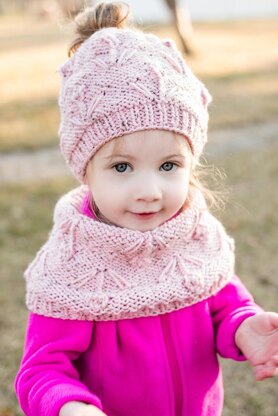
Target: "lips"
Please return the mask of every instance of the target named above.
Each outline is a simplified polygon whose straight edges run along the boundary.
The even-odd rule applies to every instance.
[[[138,217],[139,218],[145,218],[143,219],[151,218],[157,214],[159,212],[144,212],[140,213],[131,213],[134,215]]]

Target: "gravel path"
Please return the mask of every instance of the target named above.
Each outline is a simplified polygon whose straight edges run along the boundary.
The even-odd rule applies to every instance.
[[[16,152],[0,154],[0,183],[4,184],[13,183],[25,183],[34,179],[49,179],[61,175],[69,175],[70,173],[62,157],[58,148],[48,148],[30,152]],[[242,127],[219,130],[210,132],[209,137],[209,141],[206,147],[206,156],[209,161],[215,160],[225,154],[230,154],[258,147],[269,146],[278,142],[278,121],[265,124],[256,124]]]

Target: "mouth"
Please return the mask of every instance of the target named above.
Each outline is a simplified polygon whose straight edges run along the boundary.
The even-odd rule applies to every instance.
[[[149,212],[135,213],[131,213],[134,215],[138,217],[138,218],[142,218],[146,219],[154,217],[158,212],[158,211],[156,212]]]

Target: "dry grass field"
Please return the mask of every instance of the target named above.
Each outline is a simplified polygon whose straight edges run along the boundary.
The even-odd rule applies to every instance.
[[[70,25],[52,23],[30,19],[0,18],[0,64],[1,84],[0,121],[0,151],[28,149],[57,144],[57,133],[59,118],[57,107],[57,96],[59,88],[59,74],[55,71],[67,58],[67,50],[72,31]],[[277,118],[278,110],[278,57],[278,39],[277,20],[255,22],[195,24],[195,42],[196,55],[188,60],[190,65],[207,85],[215,100],[211,106],[211,129],[242,124],[265,121]],[[160,27],[152,25],[145,28],[165,38],[169,37],[176,38],[175,32],[168,26]]]
[[[278,119],[278,62],[277,21],[271,21],[206,24],[195,24],[195,38],[196,56],[188,60],[191,66],[207,84],[214,97],[214,101],[211,107],[211,129],[251,124]],[[57,146],[58,111],[57,107],[58,75],[55,70],[65,59],[70,30],[50,23],[12,17],[0,19],[0,71],[1,75],[0,130],[0,152],[7,152],[21,149],[30,150],[44,146]],[[0,330],[1,336],[0,359],[0,416],[21,416],[13,391],[13,380],[18,367],[22,351],[27,313],[24,303],[24,282],[22,278],[23,271],[47,236],[51,225],[53,206],[61,194],[76,185],[75,181],[66,176],[50,181],[36,180],[34,171],[34,180],[26,185],[1,185],[0,200]],[[278,181],[278,147],[277,142],[263,149],[255,149],[223,157],[215,162],[227,175],[226,186],[231,193],[225,212],[218,213],[230,233],[235,237],[237,244],[237,271],[243,281],[252,292],[256,301],[268,310],[277,310],[278,289],[277,268],[278,236],[278,194],[276,190]],[[278,407],[278,379],[255,382],[248,363],[239,363],[223,360],[226,398],[223,416],[276,416]],[[176,36],[170,27],[149,27],[163,37]]]

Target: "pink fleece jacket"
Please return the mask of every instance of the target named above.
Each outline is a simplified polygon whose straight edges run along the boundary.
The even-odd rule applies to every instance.
[[[217,416],[221,414],[223,403],[223,391],[221,371],[217,358],[217,354],[240,361],[245,359],[236,346],[234,340],[235,333],[242,320],[262,310],[254,303],[250,294],[235,275],[230,282],[214,296],[206,300],[177,311],[158,316],[98,322],[66,320],[30,314],[27,331],[23,358],[16,378],[15,387],[18,398],[25,415],[30,416],[58,416],[63,403],[74,400],[92,404],[100,408],[109,416]],[[84,214],[92,216],[84,204],[83,209]]]

